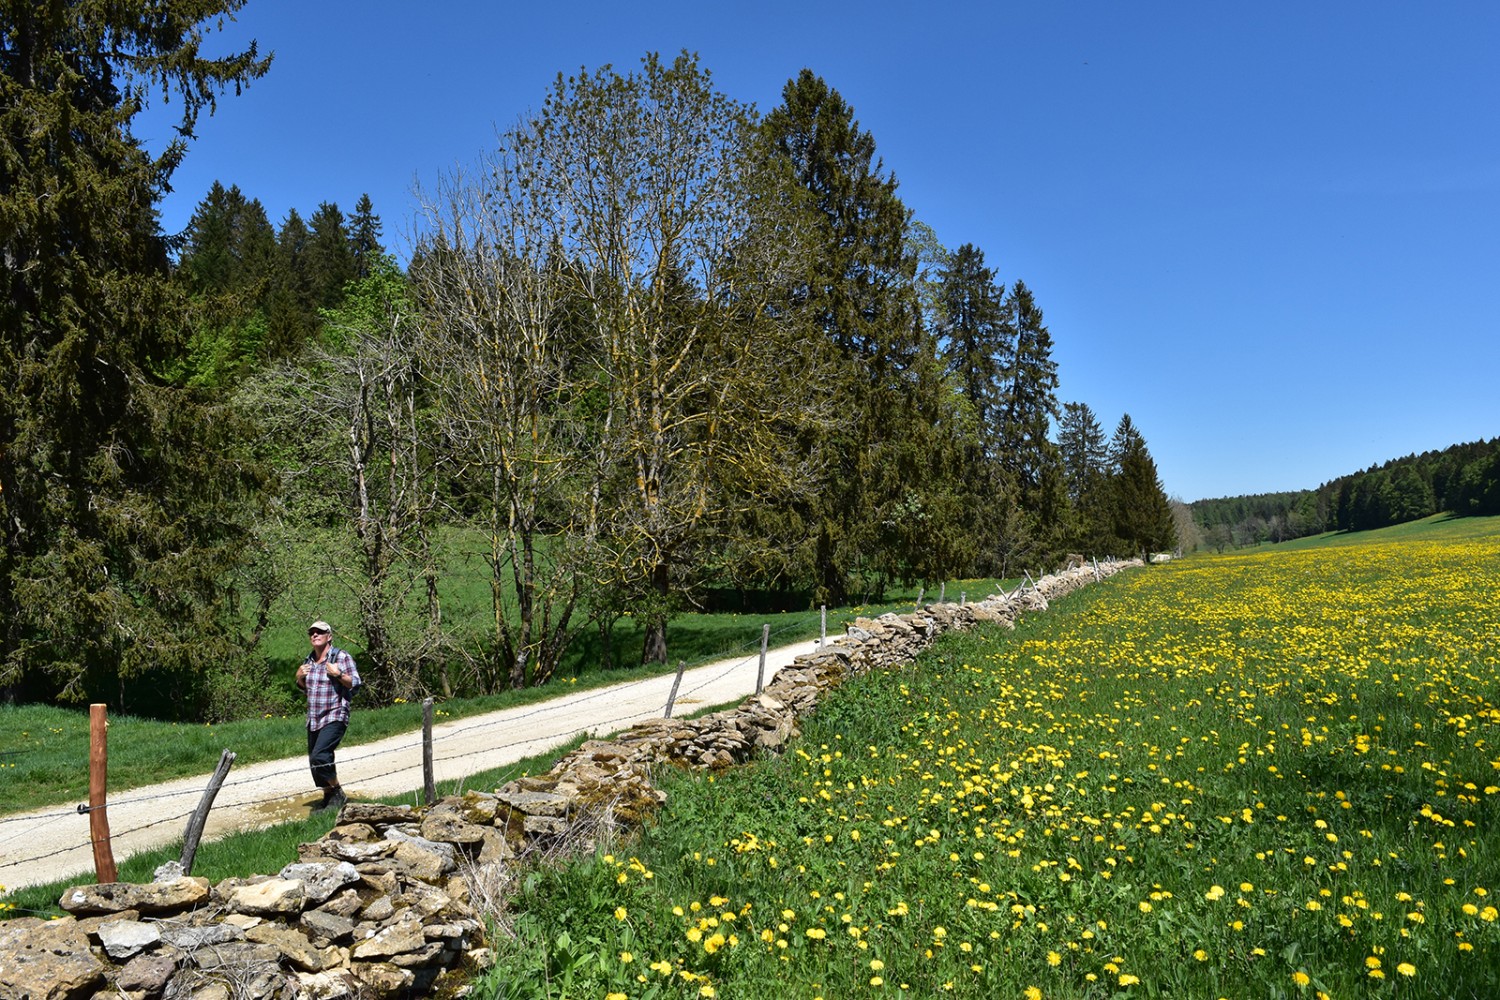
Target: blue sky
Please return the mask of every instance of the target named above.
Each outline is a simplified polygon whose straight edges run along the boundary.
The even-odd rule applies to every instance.
[[[1500,434],[1500,4],[1489,2],[1193,2],[789,3],[519,4],[448,0],[420,6],[383,0],[252,0],[210,52],[251,36],[276,56],[270,73],[205,121],[161,211],[165,230],[180,230],[215,178],[261,200],[277,225],[294,206],[306,217],[325,199],[348,210],[367,191],[399,252],[413,209],[413,186],[475,161],[520,114],[539,105],[557,73],[609,64],[630,71],[646,52],[696,51],[725,94],[769,111],[789,78],[808,66],[841,92],[871,135],[907,206],[951,248],[972,241],[1005,283],[1021,277],[1033,290],[1055,340],[1063,400],[1088,402],[1108,432],[1126,411],[1147,439],[1169,493],[1186,499],[1305,488],[1391,458]],[[155,118],[136,129],[152,145],[165,134]]]

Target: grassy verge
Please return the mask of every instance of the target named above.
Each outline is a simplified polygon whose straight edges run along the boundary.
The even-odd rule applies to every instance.
[[[1500,993],[1500,763],[1500,521],[1437,526],[1435,534],[1226,557],[1196,557],[1080,592],[1015,630],[948,637],[914,667],[865,678],[832,694],[788,754],[725,775],[675,781],[661,822],[628,846],[527,878],[511,923],[518,932],[476,997],[1063,997],[1492,997]]]
[[[109,737],[109,783],[112,793],[213,770],[223,748],[236,752],[239,766],[300,755],[305,748],[304,721],[299,714],[197,726],[125,716],[111,717]],[[0,706],[0,773],[6,788],[0,815],[87,800],[89,742],[87,713],[48,706]],[[820,616],[817,610],[761,616],[744,614],[684,615],[673,621],[669,635],[673,657],[691,665],[733,655],[749,655],[758,648],[762,624],[771,624],[774,645],[786,644],[819,635]],[[675,669],[675,662],[668,666],[581,671],[544,686],[485,697],[443,701],[436,713],[442,718],[463,718],[585,690],[637,680]],[[421,728],[421,707],[417,704],[400,704],[382,708],[359,707],[344,746],[350,747]],[[829,634],[839,634],[856,616],[910,609],[915,592],[885,605],[829,610]],[[994,592],[1001,582],[986,580],[957,583],[949,588],[956,599],[960,586],[974,599]],[[287,668],[286,679],[290,687],[293,668]]]

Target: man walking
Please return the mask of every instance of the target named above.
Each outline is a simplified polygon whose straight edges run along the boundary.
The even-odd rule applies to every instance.
[[[322,802],[313,811],[339,810],[348,801],[338,781],[333,754],[344,737],[349,720],[351,699],[361,682],[354,660],[347,652],[331,645],[331,625],[319,619],[309,627],[308,636],[312,651],[296,672],[296,683],[307,695],[308,756],[314,784],[324,792]]]

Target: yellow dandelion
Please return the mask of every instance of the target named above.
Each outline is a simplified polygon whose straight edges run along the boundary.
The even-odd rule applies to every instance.
[[[1292,979],[1295,984],[1300,987],[1306,986],[1310,984],[1310,978],[1304,971],[1298,970],[1292,974]]]
[[[1396,968],[1397,972],[1403,976],[1410,977],[1414,977],[1417,970],[1413,964],[1404,962],[1398,964]]]

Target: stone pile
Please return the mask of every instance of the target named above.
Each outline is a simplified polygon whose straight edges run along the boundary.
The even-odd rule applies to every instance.
[[[776,751],[799,733],[798,722],[827,691],[853,676],[911,661],[942,633],[991,622],[1011,626],[1022,613],[1045,610],[1049,601],[1138,561],[1071,568],[1041,578],[1030,588],[975,603],[933,605],[908,614],[856,620],[843,637],[783,668],[766,688],[736,708],[688,720],[668,719],[637,725],[611,741],[589,741],[543,775],[516,779],[490,794],[473,792],[425,807],[348,804],[325,839],[299,847],[299,859],[273,876],[226,880],[212,887],[204,878],[177,877],[146,885],[119,883],[71,888],[59,901],[70,917],[48,922],[29,918],[0,922],[0,1000],[327,1000],[424,995],[449,969],[486,964],[478,887],[489,886],[519,854],[591,845],[598,837],[631,830],[649,818],[666,799],[651,778],[661,765],[718,770],[744,762],[758,751]]]

